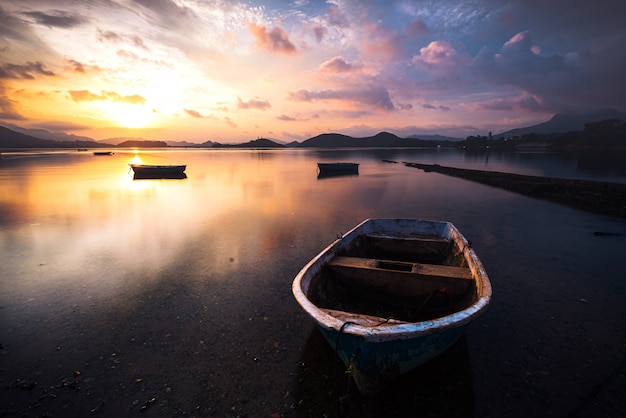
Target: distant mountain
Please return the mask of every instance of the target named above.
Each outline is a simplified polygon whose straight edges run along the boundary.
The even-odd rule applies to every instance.
[[[17,148],[46,147],[51,147],[54,143],[54,141],[46,140],[38,138],[14,131],[10,129],[0,126],[0,148]]]
[[[382,132],[370,137],[356,138],[341,134],[334,133],[330,134],[322,134],[304,141],[299,146],[304,148],[309,147],[344,147],[348,148],[367,147],[378,148],[391,147],[433,147],[439,145],[447,144],[451,141],[443,140],[436,141],[414,138],[401,138],[393,134],[386,132]]]
[[[170,147],[185,147],[190,148],[205,147],[206,145],[199,144],[197,143],[193,143],[185,141],[166,141],[167,145]],[[212,141],[207,141],[210,142],[212,145]]]
[[[144,138],[138,137],[111,137],[113,138],[108,138],[101,140],[96,141],[98,142],[112,144],[116,146],[124,142],[133,141],[144,141]]]
[[[564,114],[560,113],[556,114],[549,120],[545,122],[531,126],[513,129],[493,136],[496,137],[506,137],[519,136],[532,133],[539,134],[562,133],[574,131],[582,131],[586,123],[594,122],[611,119],[619,119],[626,120],[626,114],[613,109],[607,109],[594,112],[584,113],[572,113]]]
[[[258,149],[279,148],[285,148],[285,146],[277,143],[271,140],[264,138],[258,138],[260,139],[253,140],[246,143],[236,144],[223,144],[213,143],[212,148],[254,148]]]
[[[344,147],[348,148],[357,147],[391,147],[402,139],[397,136],[387,132],[382,132],[370,137],[357,138],[337,133],[322,134],[304,141],[300,145],[300,147]]]
[[[44,139],[18,132],[8,128],[0,126],[0,148],[100,148],[112,145],[99,143],[90,139],[88,140],[73,139],[64,141]],[[67,138],[82,138],[71,135],[68,135]]]
[[[92,138],[84,136],[80,136],[72,134],[68,134],[60,132],[51,132],[47,130],[43,129],[28,129],[13,125],[9,124],[8,127],[10,130],[17,132],[37,138],[42,139],[56,141],[77,141],[98,142]]]
[[[164,148],[168,146],[165,141],[160,141],[138,140],[129,140],[118,144],[117,147],[128,148]]]
[[[430,135],[421,135],[415,134],[417,135],[411,135],[409,138],[419,139],[433,141],[445,141],[456,142],[464,140],[464,138],[460,138],[444,136],[438,134]]]

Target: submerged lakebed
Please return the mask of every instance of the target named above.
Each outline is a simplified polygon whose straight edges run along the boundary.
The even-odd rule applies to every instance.
[[[307,417],[336,416],[413,416],[417,409],[430,416],[521,416],[534,415],[617,416],[623,409],[623,364],[626,342],[622,329],[626,275],[621,262],[626,246],[624,235],[594,236],[594,231],[626,232],[624,220],[587,212],[460,179],[382,161],[390,160],[551,177],[570,177],[601,181],[623,178],[614,172],[604,173],[563,155],[480,155],[441,150],[145,151],[116,151],[113,156],[101,157],[78,153],[4,156],[0,166],[0,323],[0,413],[9,416],[147,416],[258,416]],[[451,220],[472,243],[492,280],[493,298],[488,311],[470,326],[466,336],[450,350],[396,382],[381,396],[368,399],[351,390],[344,366],[291,296],[291,282],[300,269],[323,248],[362,220],[373,216]],[[127,165],[138,157],[146,164],[187,164],[187,179],[133,181]],[[318,161],[352,161],[360,163],[358,175],[317,179]]]

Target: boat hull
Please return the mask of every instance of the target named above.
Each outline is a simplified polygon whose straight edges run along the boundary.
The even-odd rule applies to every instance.
[[[360,392],[367,395],[375,395],[400,376],[436,357],[454,344],[465,332],[470,323],[487,308],[491,295],[491,286],[485,270],[466,240],[451,223],[435,221],[370,219],[365,221],[330,245],[307,264],[294,279],[292,290],[297,301],[314,322],[332,348],[348,368]],[[372,296],[409,306],[419,292],[428,294],[425,302],[417,301],[422,307],[439,297],[447,297],[450,305],[458,308],[441,312],[435,311],[419,319],[403,315],[398,311],[378,314],[364,311],[359,302]],[[385,257],[385,261],[366,259],[368,250]],[[346,308],[345,299],[353,296],[355,300],[354,309]],[[334,281],[350,283],[352,287],[335,287]],[[332,306],[333,298],[340,299],[344,306]],[[458,291],[466,296],[454,299],[453,293]],[[418,258],[437,265],[417,263]],[[393,256],[403,261],[388,261]],[[382,304],[375,308],[382,313]],[[442,254],[452,255],[441,259]],[[368,292],[361,292],[368,286]]]
[[[185,173],[186,165],[147,165],[129,164],[134,173],[134,179],[183,179],[187,177]]]
[[[346,175],[358,175],[359,163],[345,163],[339,162],[337,163],[318,163],[318,167],[319,171],[318,176],[319,178]]]
[[[366,341],[359,337],[322,326],[317,326],[323,336],[346,366],[353,378],[360,392],[370,396],[375,395],[402,375],[431,360],[448,349],[462,337],[469,324],[464,325],[427,335],[418,335],[414,338],[402,339],[395,339],[378,342]]]

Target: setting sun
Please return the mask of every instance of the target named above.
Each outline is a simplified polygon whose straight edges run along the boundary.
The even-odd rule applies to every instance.
[[[155,112],[144,105],[124,103],[104,102],[101,105],[105,113],[105,117],[118,124],[123,127],[130,128],[142,128],[150,126],[155,121]]]

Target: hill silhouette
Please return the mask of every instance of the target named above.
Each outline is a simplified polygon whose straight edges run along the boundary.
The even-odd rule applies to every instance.
[[[563,133],[575,131],[580,131],[584,129],[586,124],[591,122],[595,122],[612,119],[619,119],[626,120],[626,113],[611,109],[605,109],[587,113],[557,113],[548,121],[531,126],[513,129],[493,136],[496,137],[508,137],[521,136],[527,134],[540,134]]]

